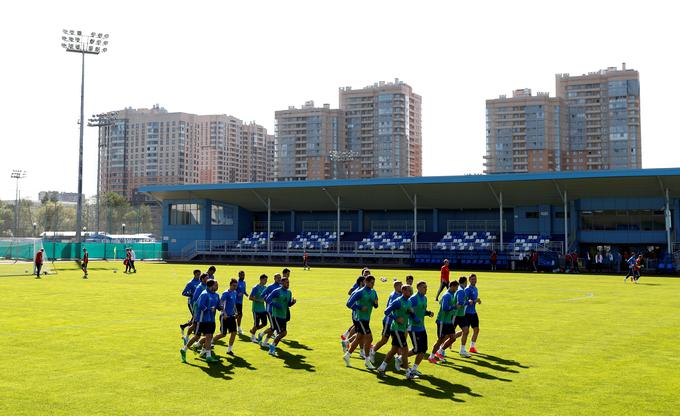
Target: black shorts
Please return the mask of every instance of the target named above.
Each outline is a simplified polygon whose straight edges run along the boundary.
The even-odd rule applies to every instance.
[[[236,322],[236,318],[235,316],[227,317],[226,316],[221,318],[220,334],[226,335],[227,332],[232,333],[236,332],[237,325]]]
[[[267,313],[265,312],[253,312],[254,324],[256,326],[264,326],[266,325],[268,320]]]
[[[353,322],[356,330],[359,335],[364,335],[371,334],[370,323],[369,321],[363,320],[354,320]]]
[[[273,329],[276,330],[279,334],[285,331],[287,331],[287,320],[284,318],[272,317],[273,321]]]
[[[197,335],[205,335],[210,334],[210,335],[214,334],[216,325],[215,326],[215,322],[199,322],[198,325],[196,332]]]
[[[81,269],[83,270],[87,270],[88,264],[89,263],[85,262],[81,264]]]
[[[426,331],[411,331],[410,333],[413,346],[411,351],[415,354],[419,354],[424,353],[428,350],[428,346],[427,335]]]
[[[190,313],[193,317],[193,312],[191,303],[188,303],[187,305]]]
[[[469,326],[473,328],[478,328],[479,326],[479,320],[478,316],[475,312],[474,314],[466,314],[466,319]]]
[[[454,332],[457,326],[461,328],[461,329],[465,328],[469,326],[469,324],[467,321],[466,316],[455,316],[455,319],[453,324],[454,330]]]
[[[382,336],[387,338],[388,337],[390,336],[392,320],[390,319],[384,319],[383,322]]]
[[[241,302],[241,304],[237,303],[236,304],[236,309],[238,313],[238,315],[242,315],[242,308],[243,306]]]
[[[444,323],[438,322],[437,325],[437,333],[439,338],[441,338],[445,336],[451,335],[455,333],[455,328],[453,324],[451,323]]]
[[[407,346],[406,335],[406,333],[401,331],[391,331],[392,345],[392,346],[403,347]]]

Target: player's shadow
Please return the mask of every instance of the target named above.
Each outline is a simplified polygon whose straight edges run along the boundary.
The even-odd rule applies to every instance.
[[[655,283],[650,283],[641,282],[637,283],[638,285],[653,286],[661,286],[661,284]]]
[[[216,378],[221,378],[227,380],[234,379],[230,376],[234,373],[234,368],[244,368],[250,370],[257,370],[248,361],[241,357],[228,355],[225,357],[219,357],[219,361],[215,363],[208,363],[203,360],[203,365],[199,365],[187,362],[187,365],[201,369],[203,371],[210,376]]]
[[[460,384],[455,384],[443,379],[438,378],[430,375],[422,375],[419,380],[407,380],[403,374],[391,373],[386,373],[384,378],[378,378],[381,383],[392,386],[409,388],[418,391],[420,396],[443,400],[450,400],[454,402],[466,402],[455,395],[467,395],[473,397],[483,397],[481,394],[475,393],[468,387]],[[356,370],[376,375],[376,372],[361,368],[356,368]],[[434,388],[424,384],[423,381],[429,382]]]
[[[284,340],[280,341],[288,347],[294,349],[300,349],[308,351],[314,350],[310,347],[304,344],[302,344],[295,340]]]
[[[483,358],[494,362],[500,365],[511,366],[515,366],[515,367],[527,369],[529,367],[522,364],[514,360],[506,359],[499,357],[482,353],[478,353],[473,356]]]
[[[463,373],[467,374],[484,379],[491,380],[496,380],[506,382],[511,382],[512,380],[504,378],[498,377],[494,375],[488,373],[482,372],[472,367],[462,365],[458,362],[454,361],[448,361],[445,363],[441,363],[440,365],[454,369]]]
[[[485,361],[481,360],[475,356],[468,360],[472,361],[476,365],[487,368],[491,370],[512,373],[518,373],[519,371],[514,369],[503,366]]]
[[[309,372],[317,372],[314,366],[306,361],[306,356],[299,354],[293,354],[283,350],[277,350],[278,358],[279,359],[283,360],[285,367],[292,369],[299,370],[303,370]]]

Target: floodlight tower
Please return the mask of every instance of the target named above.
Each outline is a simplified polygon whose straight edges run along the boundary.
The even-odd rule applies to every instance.
[[[92,32],[88,35],[79,30],[70,30],[64,29],[63,33],[61,46],[68,52],[81,53],[81,93],[80,116],[79,123],[80,127],[79,148],[78,187],[75,239],[76,244],[81,242],[82,214],[82,182],[83,160],[84,113],[84,85],[85,63],[85,54],[97,55],[106,52],[107,48],[109,35],[101,33]]]
[[[338,162],[344,163],[347,166],[347,162],[350,162],[354,160],[358,157],[358,153],[351,150],[339,151],[341,150],[333,150],[329,152],[329,157],[334,163],[334,179],[338,179],[338,170],[337,168]],[[346,179],[349,179],[350,177],[349,167],[347,167]]]
[[[96,232],[98,233],[101,231],[100,226],[100,174],[101,176],[100,164],[102,148],[106,144],[103,144],[101,139],[102,131],[101,127],[108,127],[114,124],[118,118],[118,112],[108,112],[93,115],[92,118],[88,119],[88,126],[93,127],[98,127],[98,147],[97,170],[97,187],[96,202],[97,206],[96,217]],[[110,132],[106,136],[108,139]]]
[[[18,235],[19,221],[19,202],[20,198],[19,189],[19,180],[26,177],[27,172],[23,170],[13,170],[11,174],[11,178],[16,180],[15,203],[15,224],[14,235],[15,239]]]

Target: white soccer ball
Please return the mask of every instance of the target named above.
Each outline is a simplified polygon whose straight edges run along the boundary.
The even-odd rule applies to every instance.
[[[383,283],[387,281],[387,278],[386,277],[381,277],[380,279],[382,283],[383,281]]]

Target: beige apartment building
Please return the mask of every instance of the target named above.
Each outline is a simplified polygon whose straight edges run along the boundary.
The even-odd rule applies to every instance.
[[[333,157],[338,150],[344,147],[344,120],[343,111],[336,109],[331,109],[329,104],[325,104],[321,107],[315,107],[314,101],[308,101],[298,109],[291,105],[287,110],[275,111],[276,125],[276,140],[275,147],[276,161],[275,168],[277,181],[293,181],[333,179],[342,176],[338,171],[338,166]]]
[[[268,134],[265,128],[254,123],[246,124],[233,116],[223,115],[198,115],[179,112],[171,113],[157,105],[149,109],[137,109],[127,108],[118,112],[117,119],[111,125],[100,128],[100,192],[114,192],[124,196],[133,203],[144,202],[146,198],[136,192],[139,187],[150,185],[162,185],[265,181],[273,181],[273,136]]]
[[[639,77],[638,71],[627,69],[624,63],[622,69],[613,67],[579,76],[556,74],[556,97],[550,97],[544,92],[532,97],[529,89],[516,90],[511,98],[504,97],[486,101],[486,138],[485,173],[500,173],[629,169],[641,168],[640,96]]]
[[[350,176],[357,178],[422,176],[422,126],[421,111],[422,99],[420,95],[414,93],[412,87],[396,78],[393,82],[379,82],[361,89],[353,89],[349,87],[339,88],[339,108],[344,111],[345,121],[346,151],[350,152],[353,158],[349,165]]]
[[[515,173],[562,170],[561,154],[564,149],[563,136],[568,125],[565,106],[563,100],[542,92],[533,95],[530,89],[514,90],[512,97],[500,96],[499,99],[486,100],[487,136],[485,163],[485,173]]]

